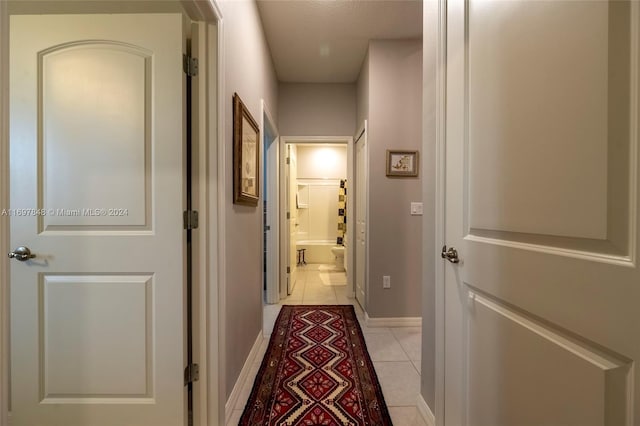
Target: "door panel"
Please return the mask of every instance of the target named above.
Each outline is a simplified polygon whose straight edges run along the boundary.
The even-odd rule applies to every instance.
[[[640,384],[635,362],[640,358],[640,341],[635,338],[640,317],[636,306],[640,296],[636,253],[637,227],[638,60],[640,9],[638,2],[449,1],[447,5],[446,243],[459,249],[461,263],[447,265],[445,275],[445,425],[632,425],[640,419],[640,406],[632,390]]]
[[[155,15],[65,15],[11,16],[11,208],[28,210],[11,217],[11,247],[28,246],[38,256],[28,262],[11,262],[12,425],[37,426],[181,425],[183,421],[183,229],[183,108],[184,76],[181,62],[184,45],[183,19],[180,14]]]
[[[54,399],[63,404],[69,395],[118,395],[122,398],[134,397],[151,397],[153,382],[151,373],[153,366],[151,355],[151,323],[147,320],[152,314],[146,306],[151,306],[153,277],[149,275],[42,275],[42,306],[40,314],[44,326],[40,344],[43,349],[43,401],[50,402]],[[110,365],[118,366],[117,370],[103,367]],[[118,310],[118,316],[113,315],[114,309]]]
[[[149,90],[151,86],[151,57],[149,51],[128,47],[116,42],[82,43],[73,42],[46,50],[38,55],[41,83],[39,108],[42,119],[42,134],[37,148],[42,156],[42,165],[38,191],[42,194],[42,209],[68,209],[70,214],[43,216],[43,231],[49,231],[62,226],[69,230],[85,230],[89,227],[110,226],[108,228],[151,225],[148,216],[150,199],[145,176],[150,175],[149,157],[150,151],[147,123],[150,123],[152,107]],[[72,215],[83,208],[101,205],[122,206],[128,215]],[[74,191],[67,190],[70,183],[76,187]],[[98,185],[102,191],[92,191]]]

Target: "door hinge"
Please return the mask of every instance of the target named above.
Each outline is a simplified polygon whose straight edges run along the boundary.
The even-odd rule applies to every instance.
[[[270,229],[271,229],[269,225],[266,225],[265,228],[266,231],[270,231]]]
[[[186,54],[183,54],[183,71],[190,77],[197,76],[198,74],[198,69],[199,63],[197,58],[194,58]]]
[[[286,219],[290,219],[290,212],[287,212],[286,215]]]
[[[290,266],[287,266],[286,270],[287,274],[290,274],[291,273]]]
[[[199,380],[199,365],[194,363],[187,366],[184,371],[184,384],[187,385],[187,384],[195,382]]]
[[[286,157],[286,164],[290,164],[290,157]]]
[[[194,210],[185,210],[183,216],[183,221],[184,229],[187,230],[197,229],[198,227],[198,211]]]

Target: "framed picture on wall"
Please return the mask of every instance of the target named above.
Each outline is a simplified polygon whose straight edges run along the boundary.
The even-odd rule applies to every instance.
[[[419,151],[388,150],[386,152],[387,157],[386,172],[386,176],[391,177],[417,177],[419,168]]]
[[[236,92],[234,93],[233,100],[233,142],[234,146],[233,155],[233,171],[234,203],[254,206],[258,205],[260,190],[260,133],[258,125]]]

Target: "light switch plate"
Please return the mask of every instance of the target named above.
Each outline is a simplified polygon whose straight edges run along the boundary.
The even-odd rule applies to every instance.
[[[391,286],[390,276],[383,276],[383,287],[384,289],[388,289],[392,287]]]
[[[411,207],[410,214],[413,215],[418,215],[418,216],[423,214],[423,203],[421,202],[411,202]]]

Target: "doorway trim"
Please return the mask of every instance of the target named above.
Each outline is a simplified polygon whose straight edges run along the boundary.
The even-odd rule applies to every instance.
[[[225,228],[225,205],[224,201],[225,181],[224,145],[217,142],[224,139],[224,104],[220,94],[224,93],[224,30],[222,14],[216,0],[179,0],[191,21],[213,24],[208,26],[206,39],[200,41],[205,45],[216,43],[216,54],[200,58],[207,73],[199,92],[200,105],[207,109],[195,113],[216,125],[208,125],[200,119],[198,127],[193,129],[198,138],[197,152],[207,154],[198,158],[198,175],[193,178],[200,183],[198,190],[199,203],[196,208],[200,210],[200,230],[206,232],[200,239],[197,249],[201,255],[194,258],[194,269],[199,275],[197,290],[200,296],[196,303],[200,308],[198,338],[200,346],[197,350],[201,366],[201,386],[198,385],[196,423],[200,426],[215,426],[224,423],[224,350],[225,335],[224,289],[225,279],[224,239],[215,237]],[[10,207],[9,120],[9,14],[7,2],[0,1],[0,212]],[[2,254],[10,251],[9,216],[0,214],[0,426],[8,426],[9,418],[8,404],[9,384],[9,271],[8,258]],[[217,184],[210,184],[211,176],[217,176]]]
[[[280,164],[284,163],[285,149],[287,144],[347,144],[347,182],[353,182],[354,177],[353,173],[354,157],[354,138],[351,136],[280,136],[279,146],[280,154]],[[284,167],[280,167],[279,177],[275,170],[268,170],[269,177],[278,179],[280,189],[278,198],[280,207],[279,220],[279,224],[280,228],[279,232],[280,238],[278,251],[280,255],[279,280],[277,281],[286,283],[287,278],[286,265],[287,256],[283,256],[283,252],[286,248],[286,240],[283,233],[286,228],[286,218],[284,214],[283,205],[285,199],[282,195],[284,182]],[[354,260],[353,250],[347,250],[347,293],[350,298],[355,297],[355,292],[353,278]],[[354,219],[353,214],[347,214],[347,238],[351,245],[354,240]],[[347,206],[354,206],[354,201],[353,191],[347,191]]]
[[[8,257],[1,255],[9,252],[9,216],[0,215],[0,358],[0,426],[8,425],[9,367],[9,271]],[[9,207],[9,153],[8,149],[9,131],[9,116],[8,112],[9,98],[9,18],[7,2],[0,2],[0,211]]]
[[[435,426],[444,426],[445,394],[445,264],[438,255],[445,241],[445,231],[446,217],[445,213],[446,189],[446,100],[447,68],[447,0],[426,0],[431,4],[425,7],[423,26],[434,28],[438,39],[431,45],[435,47],[435,144],[435,225],[434,252],[436,257],[435,262],[435,343]],[[429,135],[423,134],[423,144],[429,143]],[[428,12],[429,8],[437,13]],[[426,72],[423,68],[423,78]],[[423,86],[423,95],[426,90]]]
[[[266,165],[267,178],[262,188],[263,192],[262,200],[265,201],[264,192],[270,193],[267,203],[267,218],[275,218],[268,226],[271,237],[267,237],[266,246],[262,249],[266,251],[266,264],[277,265],[275,269],[271,274],[268,268],[263,279],[263,283],[266,278],[266,291],[265,298],[267,303],[271,304],[278,303],[280,296],[278,292],[280,256],[280,252],[278,247],[280,238],[279,218],[280,210],[280,205],[279,201],[280,193],[280,187],[278,178],[280,169],[279,161],[280,155],[279,132],[276,124],[264,99],[261,99],[261,130],[263,137],[261,148],[263,152],[263,158]],[[273,141],[268,142],[274,150],[271,153],[267,151],[268,146],[264,142],[264,138],[267,133],[265,129],[268,125],[275,133]],[[261,223],[262,231],[261,235],[265,234],[265,225],[263,220]],[[271,171],[274,171],[273,177]]]
[[[355,184],[355,176],[357,160],[355,156],[355,146],[364,136],[365,148],[365,163],[364,167],[365,191],[365,221],[366,225],[365,234],[365,260],[364,285],[364,306],[359,307],[364,311],[367,324],[372,323],[367,313],[369,290],[368,292],[369,278],[369,240],[370,236],[369,209],[370,204],[369,199],[370,190],[369,185],[369,156],[368,133],[368,120],[364,119],[356,134],[353,145],[354,155],[350,161],[353,178],[353,184],[351,192],[353,202],[352,205],[354,209],[353,214],[355,224],[355,211],[356,203],[355,192],[359,190]],[[353,267],[351,278],[353,285],[353,296],[357,301],[355,277],[356,269],[355,247],[357,243],[355,240],[355,228],[351,236],[353,243],[353,249],[350,250],[351,256],[350,260]]]

